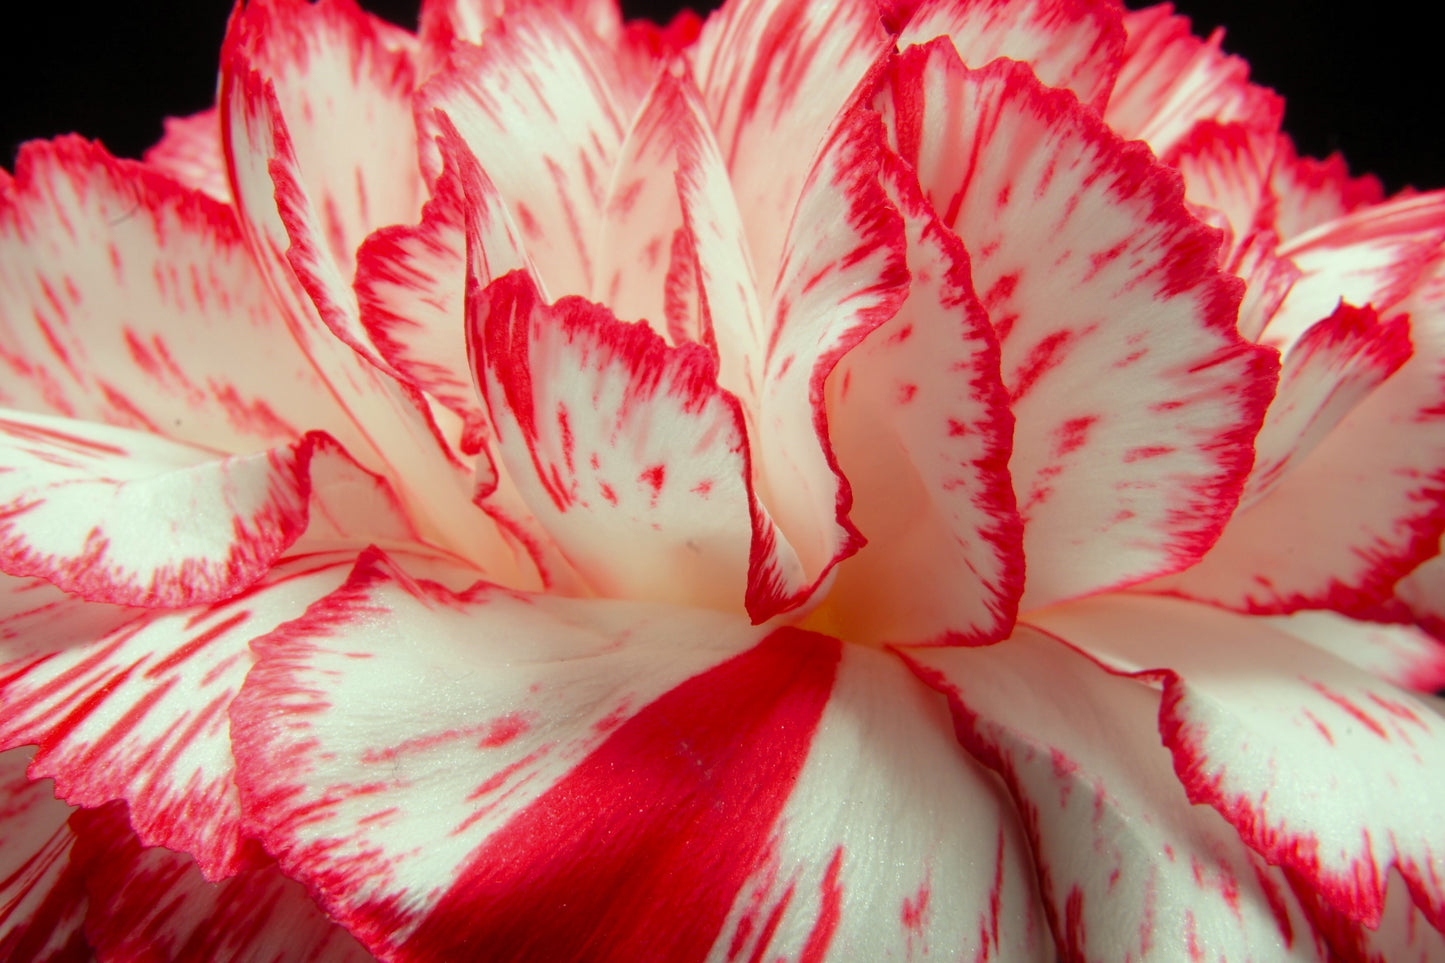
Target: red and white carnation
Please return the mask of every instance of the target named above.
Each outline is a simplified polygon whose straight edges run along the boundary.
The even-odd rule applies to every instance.
[[[1384,196],[1378,182],[1300,155],[1280,129],[1282,102],[1166,5],[1128,13],[1113,0],[731,0],[706,19],[624,23],[612,0],[426,0],[414,35],[340,0],[242,0],[228,24],[216,108],[175,122],[141,163],[74,137],[26,145],[0,187],[0,952],[4,960],[390,961],[1445,960],[1444,718],[1431,693],[1445,682],[1445,192]]]

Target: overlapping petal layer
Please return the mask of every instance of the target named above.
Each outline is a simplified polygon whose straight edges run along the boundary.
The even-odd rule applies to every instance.
[[[1445,718],[1409,694],[1259,620],[1194,603],[1163,599],[1115,597],[1088,600],[1029,616],[1030,620],[1116,670],[1156,681],[1164,691],[1158,726],[1191,801],[1211,805],[1232,823],[1246,843],[1271,862],[1297,875],[1322,902],[1347,918],[1374,927],[1382,916],[1388,872],[1397,869],[1408,885],[1411,898],[1434,927],[1445,925],[1445,843],[1431,814],[1445,768]]]
[[[1157,165],[1140,145],[1123,143],[1068,94],[1042,87],[1023,67],[1004,60],[970,72],[945,42],[904,51],[875,96],[900,154],[916,168],[926,196],[947,226],[956,231],[971,255],[974,285],[1001,341],[1003,379],[1016,422],[1010,469],[1024,522],[1028,580],[1022,606],[1028,608],[1127,584],[1187,566],[1209,547],[1232,512],[1252,457],[1250,446],[1274,386],[1273,352],[1243,343],[1232,329],[1239,290],[1217,271],[1215,238],[1184,210],[1177,175]]]
[[[1202,959],[1213,950],[1226,948],[1230,960],[1325,960],[1325,955],[1283,873],[1243,845],[1233,828],[1212,809],[1191,806],[1155,730],[1160,695],[1135,680],[1117,678],[1038,631],[1021,627],[1009,641],[983,650],[910,650],[906,657],[951,700],[962,743],[1003,778],[1025,819],[1051,924],[1063,961]]]
[[[0,570],[17,577],[40,576],[91,601],[172,608],[226,598],[256,582],[316,519],[313,536],[354,536],[405,541],[413,532],[385,482],[363,471],[324,433],[309,434],[293,444],[254,454],[218,457],[213,452],[144,433],[54,417],[11,412],[0,416]]]
[[[227,710],[252,663],[251,640],[302,614],[308,605],[336,589],[350,570],[355,553],[328,553],[287,559],[273,567],[261,583],[225,601],[172,612],[114,612],[115,622],[128,613],[130,619],[99,635],[95,631],[95,608],[72,599],[41,596],[48,603],[42,612],[35,612],[36,591],[7,593],[17,611],[4,623],[45,615],[45,643],[22,646],[20,640],[0,641],[0,698],[7,709],[0,726],[0,748],[36,744],[41,747],[30,769],[34,776],[55,778],[58,794],[74,805],[96,807],[117,799],[127,800],[131,824],[144,843],[192,854],[208,879],[231,876],[254,862],[240,834],[241,813],[235,791]]]

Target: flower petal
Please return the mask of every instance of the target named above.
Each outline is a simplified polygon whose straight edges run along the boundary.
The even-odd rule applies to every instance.
[[[231,709],[239,784],[252,826],[287,873],[305,882],[328,912],[388,960],[465,958],[484,946],[491,959],[696,959],[706,951],[763,847],[807,753],[836,672],[838,642],[785,628],[772,637],[741,619],[700,610],[516,595],[483,585],[458,597],[431,584],[411,582],[379,557],[364,558],[344,588],[256,647],[260,660]]]
[[[945,705],[889,653],[844,644],[834,686],[805,762],[778,818],[775,831],[735,902],[708,961],[955,959],[1022,963],[1057,959],[1040,906],[1024,836],[1015,811],[989,775],[956,745]]]
[[[223,134],[234,193],[248,241],[299,345],[350,423],[333,434],[364,465],[384,472],[396,485],[399,497],[427,540],[473,561],[479,568],[514,584],[537,584],[529,563],[519,558],[493,522],[471,506],[470,466],[462,465],[449,450],[421,395],[368,360],[376,351],[366,347],[351,288],[339,295],[335,276],[324,290],[313,285],[309,294],[284,253],[292,242],[277,202],[295,214],[308,206],[296,193],[291,162],[294,158],[275,87],[251,66],[256,29],[280,17],[277,37],[267,42],[280,44],[288,38],[303,49],[338,28],[345,38],[370,30],[373,21],[357,23],[328,3],[315,7],[297,0],[270,0],[257,5],[254,21],[233,21],[223,56],[220,96]],[[362,46],[362,52],[380,59],[390,57],[383,33]],[[344,234],[359,241],[367,225],[346,221]],[[304,257],[316,256],[313,267],[332,255],[312,245]],[[279,159],[277,180],[273,182],[270,159]],[[346,185],[355,202],[361,201],[354,184]],[[414,210],[397,219],[411,221]]]
[[[218,458],[211,452],[137,432],[19,412],[0,413],[0,570],[17,577],[39,576],[89,600],[116,604],[177,607],[226,598],[256,581],[309,526],[313,509],[325,533],[407,539],[412,533],[384,481],[362,471],[325,434],[311,433],[295,444],[252,455]]]
[[[1437,930],[1445,927],[1445,850],[1434,802],[1445,789],[1445,719],[1413,697],[1257,619],[1179,600],[1117,596],[1083,601],[1029,616],[1031,621],[1118,671],[1134,673],[1163,685],[1159,727],[1191,802],[1210,804],[1236,827],[1244,841],[1275,865],[1296,874],[1335,911],[1373,928],[1381,917],[1388,871],[1397,868],[1408,884],[1412,898]]]
[[[976,775],[948,736],[942,707],[891,658],[792,628],[769,631],[715,613],[622,603],[519,596],[482,586],[459,597],[403,578],[374,557],[362,563],[346,588],[261,644],[260,659],[233,711],[243,796],[269,849],[375,952],[395,960],[465,959],[485,948],[489,960],[737,959],[792,951],[802,960],[879,958],[922,950],[990,959],[1044,959],[1049,944],[1035,919],[1017,830],[994,788]],[[953,833],[958,812],[983,823],[979,833]],[[397,632],[427,644],[397,647]],[[530,645],[520,660],[514,642],[520,633]]]
[[[510,5],[503,0],[421,0],[418,30],[427,59],[439,67],[457,42],[481,46],[484,37],[499,21]],[[619,6],[611,0],[564,0],[552,4],[565,13],[574,24],[591,32],[602,43],[609,44],[615,41],[622,29]]]
[[[180,611],[143,613],[108,633],[95,634],[91,606],[70,598],[54,606],[45,638],[0,642],[0,697],[7,709],[0,726],[0,746],[41,745],[30,772],[57,780],[57,793],[73,804],[92,808],[120,798],[129,802],[131,822],[143,842],[192,854],[210,880],[230,876],[255,862],[242,841],[226,711],[253,661],[249,644],[337,588],[348,574],[356,553],[334,552],[283,559],[257,585],[230,600]]]
[[[1327,611],[1304,611],[1287,616],[1266,618],[1267,624],[1307,642],[1395,686],[1424,693],[1434,693],[1445,687],[1445,643],[1416,627],[1363,621]]]
[[[1296,887],[1297,891],[1310,906],[1310,912],[1320,921],[1318,926],[1339,954],[1338,959],[1371,963],[1441,963],[1445,958],[1445,935],[1431,926],[1411,899],[1406,883],[1397,872],[1391,871],[1388,878],[1384,910],[1378,927],[1370,928],[1333,911],[1308,892],[1307,887]]]
[[[0,191],[0,353],[6,374],[0,392],[4,405],[136,428],[224,451],[252,451],[259,446],[293,441],[306,426],[341,431],[349,424],[275,312],[228,208],[133,162],[113,159],[100,147],[73,137],[29,144],[19,153],[13,185]]]
[[[87,906],[83,878],[69,866],[74,837],[66,823],[72,810],[53,796],[53,784],[48,780],[29,780],[25,770],[34,752],[26,747],[0,753],[0,811],[5,817],[5,832],[0,835],[0,957],[12,963],[88,963],[93,955],[81,928]]]
[[[984,649],[911,649],[904,655],[922,676],[949,696],[962,744],[1002,777],[1026,819],[1045,903],[1063,961],[1203,959],[1206,953],[1230,960],[1324,960],[1284,875],[1242,844],[1234,830],[1218,813],[1190,805],[1156,733],[1160,696],[1135,680],[1116,678],[1040,632],[1021,626],[1010,640]]]
[[[599,262],[591,294],[593,300],[608,305],[618,317],[642,319],[661,334],[669,329],[668,282],[679,233],[686,230],[678,184],[682,161],[682,142],[712,140],[698,95],[690,78],[681,79],[668,70],[659,71],[620,147],[606,201],[598,251]]]
[[[507,205],[544,285],[555,295],[590,293],[597,273],[598,244],[608,182],[623,138],[625,122],[589,52],[584,34],[553,6],[540,4],[519,7],[489,33],[484,46],[455,45],[447,68],[427,82],[416,96],[417,125],[422,136],[422,165],[431,179],[442,169],[435,143],[438,109],[451,119]]]
[[[476,452],[491,434],[467,357],[465,314],[467,247],[465,220],[469,213],[480,229],[472,268],[481,283],[529,264],[517,232],[495,187],[476,163],[450,121],[439,118],[438,148],[444,163],[418,225],[385,227],[367,238],[358,253],[356,284],[361,323],[379,352],[398,375],[463,418],[461,449]]]
[[[1410,358],[1409,322],[1403,317],[1382,324],[1370,309],[1357,309],[1342,303],[1335,313],[1314,325],[1293,345],[1284,359],[1279,386],[1256,441],[1256,458],[1240,502],[1241,511],[1265,497],[1275,484],[1327,437],[1331,430]]]
[[[1206,557],[1191,569],[1160,581],[1153,588],[1260,614],[1278,614],[1316,606],[1354,612],[1384,602],[1396,580],[1436,553],[1445,518],[1439,507],[1445,486],[1445,274],[1444,259],[1406,300],[1395,302],[1387,317],[1409,316],[1410,359],[1360,401],[1254,505],[1237,513]],[[1364,387],[1387,371],[1398,335],[1388,333],[1389,324],[1338,341],[1327,326],[1318,330],[1325,351],[1318,360],[1333,363],[1350,356],[1351,340],[1364,348],[1363,362],[1373,350],[1368,345],[1379,336],[1382,362],[1372,372],[1353,363]],[[1313,363],[1300,365],[1306,375]]]
[[[845,0],[821,5],[802,0],[730,0],[708,18],[692,52],[696,76],[733,183],[765,299],[775,281],[789,228],[787,218],[807,181],[816,153],[824,148],[830,126],[874,61],[892,44],[881,24],[876,4],[863,0]]]
[[[720,356],[743,358],[748,367],[734,375],[723,366],[722,384],[740,396],[748,411],[759,495],[801,563],[800,569],[778,563],[792,561],[780,553],[755,563],[749,582],[748,610],[758,621],[802,604],[826,578],[835,564],[856,552],[864,542],[848,515],[853,495],[836,459],[829,435],[826,384],[840,359],[898,311],[908,294],[907,234],[904,222],[880,182],[887,149],[878,116],[861,107],[843,114],[816,160],[793,213],[767,323],[765,341],[713,317]]]
[[[1260,338],[1262,342],[1286,349],[1320,319],[1328,316],[1342,300],[1355,305],[1369,305],[1382,315],[1395,309],[1420,283],[1445,243],[1445,191],[1428,194],[1410,195],[1361,210],[1302,235],[1280,248],[1279,255],[1292,259],[1302,274]]]
[[[1163,160],[1179,171],[1184,180],[1186,201],[1211,209],[1222,215],[1230,233],[1228,243],[1222,252],[1226,263],[1234,262],[1233,254],[1259,229],[1272,227],[1274,202],[1268,183],[1277,140],[1273,134],[1241,123],[1223,124],[1208,120],[1197,123]]]
[[[1189,18],[1175,15],[1168,2],[1124,14],[1127,37],[1123,63],[1103,117],[1108,126],[1126,139],[1144,139],[1157,156],[1167,156],[1201,120],[1224,124],[1238,122],[1260,130],[1278,131],[1284,108],[1283,99],[1270,90],[1248,82],[1248,64],[1242,59],[1222,53],[1223,29],[1216,29],[1206,41],[1193,36]]]
[[[977,72],[965,69],[949,44],[939,41],[903,52],[878,96],[904,158],[915,166],[930,201],[971,254],[974,285],[1000,337],[1003,377],[1017,422],[1010,468],[1024,521],[1028,576],[1022,608],[1037,607],[1186,567],[1210,545],[1232,510],[1253,455],[1251,443],[1273,390],[1277,363],[1272,352],[1243,343],[1233,329],[1239,287],[1221,274],[1216,262],[1217,238],[1185,212],[1177,176],[1153,161],[1141,144],[1124,144],[1070,94],[1042,87],[1022,65],[1000,60]]]
[[[754,516],[763,513],[753,496],[746,430],[739,402],[718,388],[714,356],[697,344],[670,348],[644,324],[622,324],[605,308],[574,297],[547,306],[527,274],[516,271],[479,290],[469,306],[473,356],[496,434],[498,455],[532,513],[594,590],[604,596],[737,608],[746,594]],[[775,542],[778,534],[764,518],[761,537]]]
[[[1270,188],[1276,200],[1275,227],[1281,238],[1287,241],[1325,223],[1339,218],[1361,207],[1379,204],[1385,199],[1382,183],[1373,175],[1351,178],[1342,155],[1336,154],[1322,161],[1299,156],[1291,139],[1280,134],[1274,163],[1270,172]]]
[[[883,183],[904,218],[908,234],[909,296],[900,309],[843,358],[829,381],[829,435],[854,497],[851,518],[869,542],[858,554],[841,562],[828,604],[853,641],[989,643],[1005,636],[1013,623],[1024,575],[1022,531],[1007,465],[1013,436],[1013,420],[1000,376],[998,340],[972,289],[967,253],[926,202],[911,171],[890,154]]]
[[[230,187],[222,145],[219,112],[215,107],[181,118],[165,118],[163,139],[145,152],[143,159],[146,165],[164,172],[187,187],[201,192],[223,203],[229,204],[231,200]]]
[[[77,838],[74,859],[84,868],[86,888],[91,896],[85,925],[102,960],[158,960],[233,963],[261,960],[276,963],[372,963],[373,958],[342,928],[321,914],[301,885],[283,876],[270,861],[258,856],[258,865],[220,883],[208,883],[188,857],[160,847],[145,848],[131,831],[123,806],[80,811],[70,820]]]
[[[1116,0],[1085,2],[1074,0],[926,0],[916,7],[897,37],[898,48],[926,43],[940,36],[949,36],[964,64],[980,68],[1000,56],[1027,63],[1043,84],[1072,90],[1083,102],[1102,111],[1112,89],[1121,64],[1125,46],[1124,9]]]

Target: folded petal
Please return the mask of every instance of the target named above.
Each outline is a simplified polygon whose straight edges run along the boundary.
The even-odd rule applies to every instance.
[[[434,139],[439,132],[435,111],[441,110],[456,127],[505,202],[545,286],[554,296],[590,293],[597,275],[598,247],[609,179],[624,135],[626,118],[614,103],[606,81],[590,53],[586,35],[551,4],[519,7],[489,32],[484,46],[455,45],[446,69],[431,78],[415,97],[423,167],[431,179],[442,169]]]
[[[1383,316],[1388,316],[1422,283],[1445,242],[1445,191],[1403,196],[1386,203],[1365,208],[1306,233],[1279,247],[1279,254],[1290,259],[1302,273],[1260,337],[1260,341],[1286,350],[1311,326],[1334,311],[1341,299],[1353,305],[1368,305]]]
[[[1013,420],[1000,376],[998,339],[971,286],[968,257],[956,235],[943,226],[924,198],[913,174],[891,156],[882,182],[906,222],[911,285],[904,305],[843,358],[830,380],[829,436],[853,494],[852,519],[868,542],[858,554],[842,562],[827,604],[853,641],[988,643],[1008,635],[1023,585],[1022,531],[1007,466],[1013,435]]]
[[[1284,357],[1279,386],[1256,441],[1256,458],[1240,502],[1243,510],[1267,495],[1276,482],[1313,451],[1346,416],[1407,361],[1411,353],[1408,321],[1402,317],[1382,324],[1371,309],[1357,309],[1342,303],[1335,313],[1314,325],[1295,343]]]
[[[85,886],[90,896],[85,928],[102,960],[156,960],[231,963],[265,960],[269,963],[370,963],[374,959],[341,927],[325,917],[300,885],[283,876],[268,859],[257,855],[257,865],[219,883],[207,882],[189,857],[158,846],[145,847],[131,830],[122,805],[79,811],[70,822],[77,839],[74,860],[85,869]]]
[[[94,957],[81,929],[87,904],[83,877],[69,865],[74,836],[67,823],[72,809],[55,798],[50,780],[30,780],[25,772],[34,752],[27,747],[0,753],[0,811],[5,817],[5,832],[0,835],[0,958],[17,963],[87,963]]]
[[[891,120],[893,141],[918,172],[925,194],[972,256],[973,283],[1001,341],[1003,378],[1016,421],[1010,469],[1024,522],[1028,573],[1023,608],[1037,607],[1184,568],[1208,548],[1232,510],[1254,454],[1251,445],[1274,387],[1277,364],[1273,352],[1241,342],[1234,328],[1239,289],[1217,266],[1217,237],[1186,212],[1177,175],[1157,164],[1140,144],[1125,144],[1068,93],[1045,88],[1021,65],[1001,60],[979,71],[966,70],[949,44],[937,41],[902,53],[874,100]]]
[[[133,162],[111,158],[102,148],[76,138],[28,144],[19,154],[14,182],[0,191],[0,361],[5,372],[0,397],[6,406],[135,428],[224,451],[250,451],[262,446],[293,441],[308,427],[342,432],[350,425],[275,310],[228,207]]]
[[[312,432],[293,444],[253,455],[224,456],[143,433],[17,412],[0,412],[0,571],[16,577],[41,577],[88,600],[126,605],[177,607],[226,598],[254,583],[309,526],[314,508],[325,534],[407,539],[412,532],[384,481],[359,469],[327,435]]]
[[[145,152],[143,159],[147,166],[161,170],[185,186],[203,193],[223,203],[230,203],[231,195],[224,153],[222,148],[219,112],[213,107],[186,117],[165,119],[163,139]]]
[[[422,43],[424,59],[434,68],[441,68],[456,42],[480,46],[485,35],[496,25],[510,5],[502,0],[421,0],[418,30]],[[564,0],[554,3],[574,25],[591,32],[602,44],[614,41],[622,30],[621,12],[614,0]]]
[[[967,958],[1044,959],[1048,941],[1031,915],[1018,831],[998,796],[950,742],[942,707],[891,658],[796,629],[768,630],[699,610],[522,596],[482,587],[459,596],[401,578],[375,557],[359,566],[348,587],[260,645],[261,660],[233,710],[242,791],[264,843],[374,952],[396,961],[465,958],[484,951],[490,960],[760,959],[785,952],[806,960],[902,957],[908,947]],[[976,834],[955,831],[959,814],[981,823]],[[397,646],[399,635],[425,644]]]
[[[1307,642],[1397,687],[1432,694],[1445,687],[1445,643],[1415,626],[1365,621],[1326,611],[1304,611],[1287,616],[1266,618],[1267,624]]]
[[[899,48],[928,42],[940,36],[949,36],[964,64],[978,68],[1001,56],[1027,63],[1043,84],[1072,90],[1082,101],[1099,110],[1107,103],[1122,61],[1125,46],[1124,9],[1118,2],[1080,2],[1073,0],[926,0],[915,7],[896,38]]]
[[[298,188],[299,154],[282,114],[281,86],[305,87],[304,63],[293,56],[332,36],[335,49],[315,59],[328,79],[355,55],[369,71],[399,54],[388,42],[389,33],[351,7],[338,3],[312,5],[294,0],[270,0],[249,6],[251,19],[234,19],[223,54],[220,98],[223,134],[233,190],[247,240],[297,342],[349,422],[333,433],[360,462],[394,480],[401,501],[428,541],[461,555],[495,576],[518,584],[537,584],[529,561],[519,558],[493,522],[470,505],[471,470],[453,455],[418,390],[389,376],[359,322],[354,293],[338,270],[320,287],[315,274],[305,285],[296,273],[333,261],[340,242],[321,247],[287,231],[309,216],[324,214],[324,205]],[[345,184],[348,214],[324,215],[337,229],[350,242],[360,243],[372,221],[360,215],[362,191],[355,176]],[[286,253],[298,239],[309,246],[292,263]],[[381,108],[369,95],[357,99],[364,109]],[[408,209],[394,220],[414,220],[415,206],[400,205]],[[265,75],[267,70],[284,72],[284,83]],[[341,190],[339,183],[328,181],[329,189]]]
[[[1270,188],[1276,200],[1275,227],[1281,238],[1287,241],[1313,228],[1341,217],[1361,207],[1378,204],[1385,199],[1382,183],[1372,175],[1351,177],[1343,157],[1337,153],[1322,161],[1298,155],[1292,140],[1282,133],[1278,138],[1275,160],[1270,172]]]
[[[1288,473],[1276,476],[1267,494],[1233,516],[1217,543],[1197,566],[1155,585],[1158,589],[1261,614],[1279,614],[1309,607],[1359,611],[1386,601],[1395,582],[1437,552],[1445,515],[1439,508],[1445,485],[1445,268],[1438,264],[1405,300],[1396,302],[1385,318],[1409,317],[1410,357],[1381,383],[1400,351],[1400,332],[1390,332],[1392,322],[1376,326],[1364,324],[1365,316],[1345,310],[1290,350],[1319,352],[1317,357],[1299,364],[1301,376],[1341,363],[1354,374],[1336,373],[1316,385],[1345,381],[1341,402],[1357,398],[1346,414],[1328,398],[1319,409],[1324,422],[1345,414],[1307,454],[1290,462]],[[1265,481],[1270,466],[1261,461],[1260,478]],[[1288,404],[1293,388],[1275,404]],[[1377,385],[1362,399],[1357,390]],[[1294,417],[1285,410],[1281,424]]]
[[[724,386],[736,391],[747,407],[760,496],[802,565],[792,571],[771,559],[754,566],[749,588],[748,611],[759,620],[801,604],[817,589],[836,563],[856,552],[864,542],[848,514],[853,496],[833,450],[828,423],[827,386],[840,359],[898,311],[908,294],[907,234],[904,222],[881,183],[887,148],[878,115],[859,106],[841,116],[813,166],[793,214],[766,323],[766,340],[751,341],[750,333],[713,317],[719,355],[743,357],[742,384],[730,383],[724,367]]]
[[[691,53],[696,76],[735,189],[765,300],[775,282],[789,226],[787,221],[834,120],[874,61],[892,42],[881,24],[876,4],[862,0],[817,4],[802,0],[731,0],[709,17]]]
[[[1273,225],[1274,199],[1268,185],[1276,148],[1276,138],[1271,132],[1240,123],[1225,124],[1208,120],[1197,123],[1163,160],[1179,171],[1184,181],[1186,201],[1219,213],[1229,229],[1229,241],[1221,252],[1226,264],[1233,263],[1235,252],[1248,241],[1256,230],[1269,228]]]
[[[1191,802],[1213,806],[1237,829],[1244,841],[1272,863],[1296,875],[1334,911],[1372,928],[1381,919],[1388,873],[1397,869],[1408,885],[1411,897],[1435,929],[1445,929],[1445,850],[1434,802],[1445,788],[1445,718],[1413,696],[1257,619],[1179,600],[1116,596],[1082,601],[1030,616],[1030,620],[1116,670],[1157,682],[1164,691],[1158,726]]]
[[[418,225],[398,225],[381,229],[366,239],[358,253],[356,286],[361,322],[379,353],[399,376],[464,419],[461,449],[468,452],[477,451],[491,433],[467,358],[465,312],[467,261],[466,217],[475,219],[478,235],[471,267],[480,284],[529,264],[518,233],[497,191],[475,160],[449,120],[438,118],[438,147],[444,163]]]
[[[1201,120],[1224,124],[1238,122],[1255,129],[1278,131],[1285,104],[1277,93],[1248,82],[1248,65],[1243,59],[1222,53],[1223,29],[1215,30],[1206,41],[1193,36],[1189,18],[1175,15],[1170,4],[1163,3],[1124,14],[1127,37],[1122,66],[1103,116],[1109,127],[1127,139],[1145,140],[1157,156],[1166,157]]]
[[[1063,960],[1160,960],[1217,958],[1233,960],[1322,960],[1326,958],[1282,872],[1245,846],[1229,823],[1211,809],[1191,806],[1156,735],[1160,695],[1135,680],[1115,677],[1041,632],[1021,626],[1009,640],[983,649],[909,649],[904,656],[923,676],[950,697],[961,743],[1002,778],[1026,820],[1048,916]]]
[[[699,345],[669,346],[643,323],[620,323],[606,308],[574,297],[547,306],[527,274],[517,271],[478,291],[469,306],[473,356],[497,438],[497,454],[530,510],[569,561],[600,595],[738,608],[746,593],[750,556],[778,539],[753,493],[746,428],[740,404],[717,386],[716,361]]]
[[[55,779],[58,794],[74,805],[93,807],[121,798],[130,805],[130,821],[142,842],[191,854],[209,879],[231,876],[255,862],[240,834],[240,811],[234,785],[227,710],[252,663],[251,640],[296,617],[340,585],[350,570],[356,553],[334,552],[283,559],[256,586],[228,601],[172,612],[148,612],[105,634],[93,634],[92,606],[70,598],[54,606],[44,638],[0,642],[0,697],[7,709],[0,725],[0,746],[40,745],[31,773]]]
[[[619,317],[642,319],[661,334],[668,330],[668,282],[680,233],[686,230],[679,190],[682,142],[707,141],[713,155],[717,153],[692,79],[675,76],[670,70],[660,70],[652,84],[619,149],[617,164],[611,176],[598,249],[599,264],[590,297],[609,306]]]

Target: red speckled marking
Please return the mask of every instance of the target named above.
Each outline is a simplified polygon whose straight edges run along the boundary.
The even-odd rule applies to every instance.
[[[623,724],[591,755],[470,856],[455,883],[395,954],[397,960],[487,959],[492,963],[545,960],[551,963],[702,959],[716,940],[731,905],[762,854],[802,766],[833,685],[841,643],[821,635],[785,627],[751,649],[669,691]],[[842,850],[835,853],[823,883],[823,907],[800,963],[820,961],[838,924],[841,895],[837,880]]]

